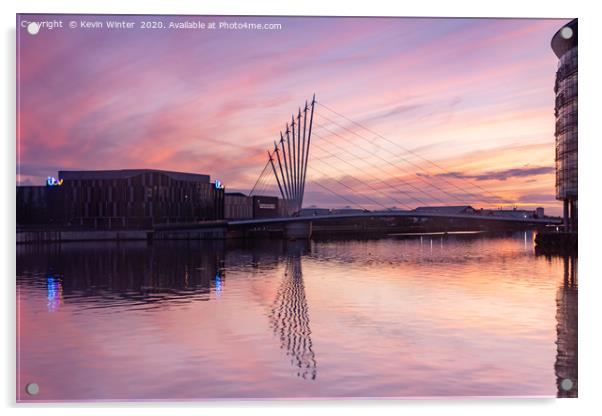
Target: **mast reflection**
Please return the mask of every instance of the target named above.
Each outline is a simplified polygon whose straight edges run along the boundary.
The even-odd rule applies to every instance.
[[[317,373],[317,366],[311,336],[310,322],[304,284],[303,280],[301,254],[298,248],[287,254],[285,272],[271,309],[269,317],[274,334],[280,341],[280,346],[290,358],[292,365],[297,368],[297,376],[307,379],[315,380]]]

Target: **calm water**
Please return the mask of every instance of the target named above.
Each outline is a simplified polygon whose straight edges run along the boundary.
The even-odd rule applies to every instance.
[[[402,237],[368,241],[343,241],[302,243],[260,242],[237,247],[218,243],[180,243],[144,244],[89,243],[17,247],[18,373],[18,400],[110,400],[293,397],[542,396],[572,396],[557,387],[564,377],[577,378],[577,293],[576,262],[569,258],[535,256],[531,232],[500,236],[483,235]],[[38,382],[41,392],[33,398],[24,393],[26,383]]]

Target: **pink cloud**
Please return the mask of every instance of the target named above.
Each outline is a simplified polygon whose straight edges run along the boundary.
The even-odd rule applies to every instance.
[[[250,189],[265,162],[266,152],[294,111],[316,92],[319,100],[407,147],[424,149],[425,156],[446,165],[448,159],[468,161],[467,155],[476,150],[494,150],[526,139],[527,143],[553,142],[553,83],[556,59],[549,49],[549,40],[563,20],[462,19],[372,19],[270,18],[283,24],[283,30],[272,32],[186,32],[152,33],[137,31],[125,35],[105,32],[81,32],[57,31],[36,37],[19,36],[19,119],[18,134],[22,181],[39,181],[59,169],[82,168],[150,168],[188,170],[212,174],[239,189]],[[438,143],[455,141],[457,145],[443,152]],[[519,165],[528,164],[531,154],[525,154]],[[404,112],[391,111],[404,106],[411,109]],[[333,143],[349,141],[330,136]],[[500,161],[499,169],[513,167]],[[252,18],[261,22],[269,18]]]

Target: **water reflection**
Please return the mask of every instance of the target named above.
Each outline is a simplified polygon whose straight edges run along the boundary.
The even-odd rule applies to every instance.
[[[546,396],[575,397],[577,393],[577,259],[535,256],[531,236],[520,233],[509,235],[398,236],[377,240],[314,241],[310,244],[291,244],[280,240],[231,243],[217,242],[101,243],[17,247],[17,279],[19,327],[19,400],[117,400],[214,398],[303,397]],[[24,395],[25,384],[34,380],[43,387],[35,398]],[[568,392],[561,388],[564,379],[572,379],[575,387]],[[316,352],[320,361],[319,378]]]
[[[308,311],[308,307],[303,279],[301,255],[302,246],[290,247],[287,257],[284,274],[271,309],[269,317],[271,328],[280,341],[280,346],[291,359],[291,364],[297,368],[297,376],[307,379],[315,380],[317,373],[316,361],[311,336],[310,321]]]
[[[64,302],[78,307],[79,312],[117,308],[129,311],[137,309],[149,310],[163,307],[167,304],[186,304],[196,300],[205,301],[222,297],[225,285],[225,246],[220,242],[173,243],[166,244],[156,243],[152,245],[129,243],[117,245],[110,243],[97,243],[81,245],[45,246],[18,246],[17,279],[19,285],[36,289],[44,285],[46,290],[47,311],[56,313]],[[254,244],[245,243],[229,247],[229,265],[232,270],[263,267],[274,268],[284,262],[285,270],[274,300],[270,307],[269,322],[270,326],[301,378],[314,380],[317,372],[301,265],[301,258],[309,252],[307,243],[287,243],[280,241],[268,242],[262,241]]]
[[[221,277],[219,272],[215,276],[214,281],[215,279],[215,291],[216,297],[220,297],[221,296],[222,288],[222,275]]]
[[[577,257],[564,256],[563,260],[564,272],[564,277],[563,282],[559,285],[556,298],[557,310],[556,309],[557,333],[557,355],[555,365],[555,369],[558,392],[558,397],[577,397],[578,393],[578,292],[577,269]],[[567,384],[566,380],[572,381]],[[567,390],[566,387],[572,387]]]
[[[223,245],[216,243],[199,242],[192,244],[157,244],[153,245],[130,243],[116,245],[112,243],[99,243],[80,245],[19,246],[17,252],[17,284],[35,288],[42,285],[46,287],[48,312],[55,312],[65,302],[82,305],[82,309],[140,306],[157,307],[166,302],[185,303],[195,300],[209,300],[212,289],[218,297],[223,288],[225,278]]]
[[[47,299],[48,301],[47,306],[49,312],[55,312],[59,308],[62,303],[63,299],[62,295],[63,293],[62,284],[59,278],[57,278],[50,274],[47,274]]]

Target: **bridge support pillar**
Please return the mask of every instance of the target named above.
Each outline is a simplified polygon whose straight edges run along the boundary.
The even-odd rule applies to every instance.
[[[311,238],[312,230],[312,224],[311,220],[306,222],[297,222],[287,223],[285,227],[285,232],[287,240],[308,240]]]

